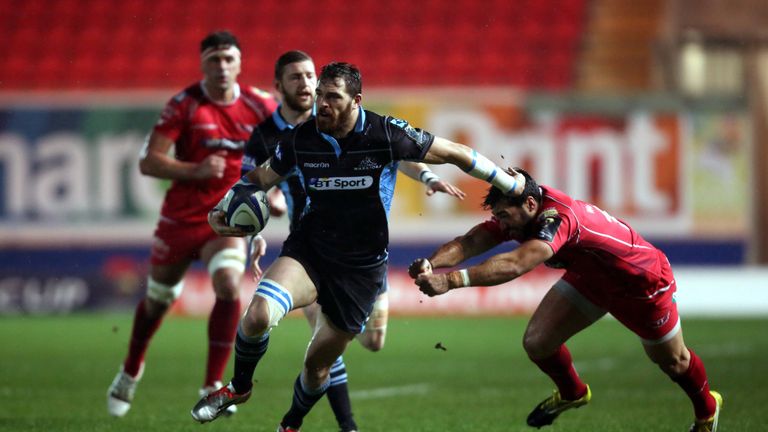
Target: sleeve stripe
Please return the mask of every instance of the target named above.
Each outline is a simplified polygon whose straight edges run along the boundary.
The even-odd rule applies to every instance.
[[[494,168],[493,172],[490,174],[486,181],[488,182],[492,182],[492,180],[496,177],[497,171],[497,170],[498,169]],[[514,190],[514,187],[513,188]]]

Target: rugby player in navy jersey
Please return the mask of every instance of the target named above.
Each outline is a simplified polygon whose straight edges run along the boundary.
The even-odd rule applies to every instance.
[[[270,331],[290,310],[317,302],[321,307],[312,339],[307,349],[303,369],[295,381],[292,405],[281,421],[278,431],[298,431],[306,415],[327,390],[330,383],[330,368],[352,339],[364,330],[378,295],[385,287],[387,263],[388,228],[387,215],[393,193],[397,161],[409,160],[436,164],[451,163],[474,177],[487,181],[507,193],[521,193],[526,179],[521,175],[510,176],[484,156],[467,147],[410,126],[406,121],[362,109],[362,80],[357,68],[347,63],[334,62],[323,67],[316,92],[317,114],[313,121],[304,122],[280,140],[271,159],[247,174],[234,187],[267,190],[298,169],[310,203],[284,244],[280,257],[267,269],[240,323],[235,346],[235,373],[229,384],[201,399],[192,409],[192,417],[199,422],[213,421],[230,406],[244,402],[250,397],[254,370],[267,348]],[[227,226],[219,203],[208,216],[214,230],[225,236],[245,236],[245,231]]]
[[[280,137],[312,116],[314,104],[314,93],[317,83],[314,64],[310,56],[302,51],[293,50],[284,53],[276,60],[274,73],[275,89],[281,100],[281,104],[270,117],[257,126],[245,148],[242,169],[245,174],[265,162],[273,155]],[[341,356],[333,364],[330,374],[330,384],[326,394],[341,432],[356,431],[357,426],[353,418],[348,390],[346,366]],[[297,226],[306,204],[306,194],[299,174],[288,177],[271,190],[268,196],[272,213],[279,215],[287,211],[291,228]],[[388,295],[386,290],[378,295],[365,331],[357,336],[357,340],[368,350],[379,351],[384,347],[388,317]],[[423,163],[401,162],[397,168],[410,177],[427,185],[427,195],[442,192],[463,199],[465,195],[462,191],[449,183],[443,181]],[[258,235],[251,239],[251,267],[256,280],[260,278],[262,273],[259,262],[266,252],[266,241]],[[316,302],[301,309],[313,329],[320,309]]]

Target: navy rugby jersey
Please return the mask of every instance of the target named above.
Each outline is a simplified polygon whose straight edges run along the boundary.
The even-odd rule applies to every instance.
[[[412,127],[406,121],[360,109],[358,120],[352,133],[345,138],[336,139],[319,131],[314,121],[307,121],[288,134],[279,142],[271,166],[279,175],[287,175],[295,166],[299,171],[309,199],[307,207],[298,227],[313,249],[324,258],[339,263],[352,266],[376,265],[386,260],[388,240],[388,215],[396,181],[397,162],[401,160],[423,160],[435,137],[427,132]]]
[[[259,124],[254,130],[245,146],[242,164],[242,174],[247,173],[273,156],[280,136],[293,129],[293,125],[286,122],[279,112],[279,106],[271,116]],[[300,174],[289,177],[278,185],[285,197],[288,209],[291,230],[295,227],[301,216],[306,204],[306,195]]]

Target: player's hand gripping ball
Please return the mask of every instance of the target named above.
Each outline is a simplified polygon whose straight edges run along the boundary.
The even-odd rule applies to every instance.
[[[249,234],[256,234],[262,231],[267,223],[270,215],[270,211],[266,193],[260,190],[254,185],[237,183],[227,193],[223,199],[222,206],[226,213],[225,220],[229,226],[239,228],[245,231]]]

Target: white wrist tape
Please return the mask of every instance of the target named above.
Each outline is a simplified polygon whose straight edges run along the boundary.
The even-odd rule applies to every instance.
[[[500,189],[506,194],[513,192],[517,184],[516,179],[505,172],[489,159],[473,150],[472,153],[472,164],[469,169],[465,171],[470,175],[474,177],[485,181]]]
[[[419,180],[426,185],[429,186],[434,182],[438,182],[440,181],[440,177],[430,170],[429,169],[425,169],[420,172],[419,176]]]
[[[468,269],[460,269],[459,273],[462,279],[462,285],[463,287],[467,287],[471,285],[471,283],[470,278],[468,273]]]

